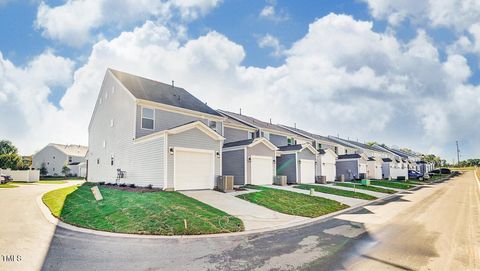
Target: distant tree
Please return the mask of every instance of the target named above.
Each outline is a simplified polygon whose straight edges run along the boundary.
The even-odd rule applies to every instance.
[[[18,150],[17,149],[12,143],[11,141],[5,140],[0,140],[0,155],[13,154],[17,154]]]
[[[40,175],[43,176],[44,176],[48,175],[48,171],[46,167],[46,164],[43,162],[41,165],[40,171]]]
[[[71,170],[70,169],[67,165],[64,165],[62,169],[62,171],[61,171],[64,176],[68,176],[69,175]]]
[[[6,169],[7,168],[13,169],[15,170],[21,168],[23,166],[21,157],[16,154],[3,154],[1,155],[0,156],[0,168]]]
[[[408,154],[413,155],[416,153],[412,150],[408,148],[401,148],[400,150]]]
[[[366,145],[370,146],[379,145],[377,146],[387,147],[385,144],[376,142],[377,141],[369,141],[371,142],[367,142]]]

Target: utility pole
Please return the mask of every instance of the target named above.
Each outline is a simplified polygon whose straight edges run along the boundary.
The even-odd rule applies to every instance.
[[[458,143],[458,139],[456,142],[457,156],[457,165],[459,165],[460,161],[460,152]]]

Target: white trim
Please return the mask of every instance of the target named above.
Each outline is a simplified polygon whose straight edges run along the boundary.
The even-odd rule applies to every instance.
[[[248,176],[248,158],[247,149],[244,145],[244,184],[251,184],[251,178],[249,174]]]
[[[133,142],[135,144],[141,143],[147,141],[156,139],[162,137],[166,136],[166,131],[161,131],[157,132],[144,136],[134,139]]]
[[[272,143],[267,139],[262,137],[261,138],[257,138],[253,140],[254,141],[247,146],[249,147],[253,147],[258,144],[262,143],[268,147],[270,149],[275,151],[279,149]]]
[[[223,170],[223,153],[222,151],[223,141],[219,141],[219,151],[218,149],[219,155],[220,157],[217,159],[220,159],[219,166],[219,176],[222,176]],[[215,172],[214,173],[214,188],[215,186],[215,181],[217,180]],[[215,153],[214,162],[214,164],[216,164],[215,162],[217,158]]]
[[[196,121],[191,123],[179,126],[178,127],[167,130],[165,130],[166,133],[171,134],[176,134],[184,132],[194,128],[197,128],[202,131],[206,134],[210,136],[212,138],[216,140],[224,140],[225,138],[218,133],[207,126],[207,125],[200,121]]]
[[[136,137],[136,133],[137,127],[136,128],[137,122],[138,107],[136,103],[134,103],[134,113],[133,130],[133,137],[132,137],[135,141]]]
[[[197,111],[179,107],[169,105],[152,101],[141,99],[137,99],[137,103],[140,105],[150,106],[155,108],[156,109],[160,109],[166,111],[177,113],[182,113],[180,114],[187,115],[197,117],[203,119],[210,119],[220,121],[224,121],[226,117],[213,115],[210,114]]]
[[[335,158],[338,158],[338,156],[332,149],[328,148],[323,150],[326,152],[327,152],[327,151],[331,153],[333,155],[334,155]],[[319,154],[321,156],[326,154]]]
[[[245,145],[240,145],[242,146],[236,146],[232,147],[222,148],[222,152],[236,151],[241,150],[245,148]]]
[[[163,188],[164,190],[168,188],[168,159],[169,155],[168,140],[168,136],[169,135],[165,136],[164,145],[164,162],[165,160],[164,165],[164,186]]]
[[[148,130],[150,131],[155,130],[155,108],[145,107],[147,106],[142,106],[140,107],[141,111],[141,123],[140,128],[143,130]],[[145,117],[145,119],[153,120],[153,125],[151,129],[149,128],[144,128],[143,125],[143,120],[144,118],[143,113],[144,109],[147,109],[152,110],[153,114],[153,118],[152,119],[148,118]]]
[[[254,132],[258,129],[257,128],[249,127],[245,127],[238,125],[224,123],[224,126],[227,128],[241,130],[251,132],[249,131]]]
[[[295,155],[295,159],[296,171],[296,178],[295,183],[299,183],[299,168],[298,166],[299,162],[298,158],[298,154],[296,151]],[[288,183],[288,180],[287,181]]]
[[[177,151],[188,152],[204,153],[208,153],[211,154],[212,158],[212,176],[213,176],[211,188],[209,189],[213,189],[215,186],[215,161],[216,155],[214,150],[196,149],[192,148],[178,147],[172,147],[174,152],[173,157],[174,161],[173,174],[173,190],[177,191],[176,190],[176,175],[177,155]]]

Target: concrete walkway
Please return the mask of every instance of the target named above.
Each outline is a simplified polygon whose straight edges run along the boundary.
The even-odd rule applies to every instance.
[[[347,205],[350,206],[355,206],[363,204],[369,201],[355,198],[346,197],[330,194],[318,192],[314,192],[314,195],[320,197],[333,200]],[[281,186],[269,185],[268,187],[276,189],[284,190],[299,193],[306,194],[310,195],[310,191],[308,190],[293,188],[293,186]]]
[[[202,190],[198,191],[182,191],[183,194],[189,197],[196,199],[222,211],[239,218],[243,221],[246,231],[252,230],[256,230],[269,227],[278,227],[303,221],[310,220],[308,218],[283,214],[238,198],[232,195],[210,190]]]
[[[369,195],[379,198],[389,195],[389,194],[372,191],[361,189],[357,189],[349,187],[339,186],[338,186],[334,184],[314,184],[316,185],[328,187],[337,189],[349,191],[353,191]]]

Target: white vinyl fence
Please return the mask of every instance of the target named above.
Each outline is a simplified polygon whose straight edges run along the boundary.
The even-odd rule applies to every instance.
[[[38,182],[40,178],[40,171],[38,170],[18,170],[4,169],[0,169],[0,175],[5,175],[9,176],[14,180],[12,181],[29,182]]]

